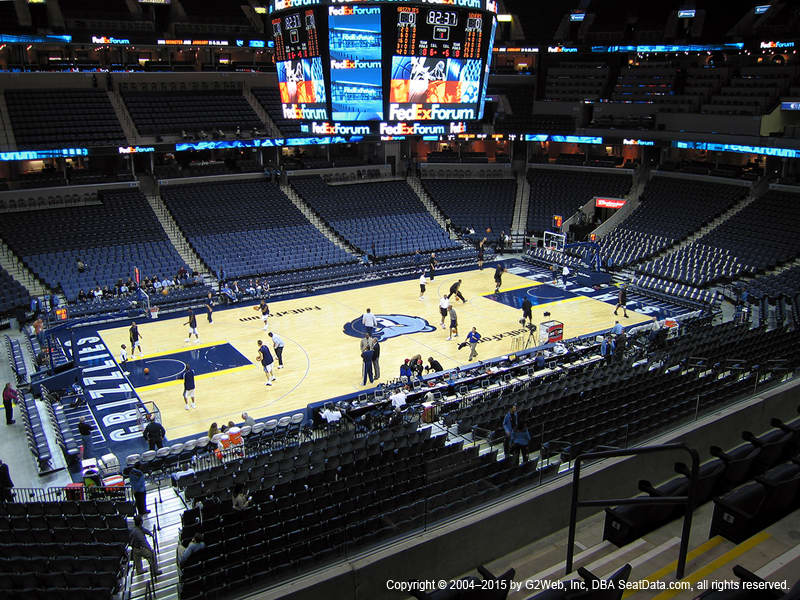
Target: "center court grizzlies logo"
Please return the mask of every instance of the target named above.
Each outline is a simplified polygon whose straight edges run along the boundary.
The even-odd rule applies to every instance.
[[[420,317],[395,314],[375,314],[378,326],[374,334],[379,341],[382,341],[399,336],[423,332],[430,332],[435,331],[435,327],[431,325],[424,319]],[[358,317],[344,325],[343,332],[347,335],[354,337],[361,338],[365,335],[366,330],[362,322],[362,318]]]

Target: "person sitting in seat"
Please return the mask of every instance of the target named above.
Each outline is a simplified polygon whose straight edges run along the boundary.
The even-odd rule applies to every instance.
[[[243,511],[249,507],[251,500],[242,484],[237,484],[234,488],[233,493],[232,506],[235,511]]]
[[[202,533],[198,532],[194,536],[188,545],[181,551],[179,551],[178,558],[178,565],[183,568],[193,563],[199,555],[198,553],[206,548],[204,541],[204,537]]]

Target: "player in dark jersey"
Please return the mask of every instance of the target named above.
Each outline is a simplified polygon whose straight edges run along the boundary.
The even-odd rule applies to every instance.
[[[258,349],[259,351],[257,359],[261,364],[267,379],[266,386],[271,386],[276,379],[272,373],[274,359],[268,347],[260,340],[258,340]]]
[[[495,287],[495,294],[499,293],[502,281],[502,276],[505,271],[503,264],[498,264],[495,271],[494,275]]]
[[[435,257],[435,252],[432,252],[429,259],[430,281],[434,281],[435,275],[435,269],[438,263]]]
[[[460,287],[462,280],[460,279],[453,283],[449,289],[448,299],[454,295],[464,303],[468,302],[463,296],[460,291]]]
[[[263,327],[264,331],[268,331],[268,318],[270,314],[269,308],[266,301],[262,300],[259,306],[259,309],[261,313],[261,318],[264,325]]]
[[[627,301],[627,286],[623,285],[620,289],[618,295],[618,303],[615,308],[614,315],[618,314],[617,312],[619,308],[622,308],[624,313],[623,316],[628,319],[628,316],[626,307]]]
[[[199,335],[197,329],[197,322],[196,317],[191,307],[188,312],[188,321],[184,324],[189,326],[189,332],[188,336],[184,342],[189,343],[193,334],[196,339],[195,341],[199,342]]]
[[[143,353],[141,346],[140,341],[142,337],[139,332],[138,327],[135,321],[134,321],[129,329],[129,337],[131,344],[131,357],[133,357],[138,346],[141,357]]]

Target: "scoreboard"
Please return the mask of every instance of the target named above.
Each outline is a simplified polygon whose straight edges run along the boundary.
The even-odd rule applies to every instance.
[[[276,2],[270,18],[284,119],[362,121],[400,121],[417,120],[458,121],[478,119],[482,117],[496,22],[492,0],[427,0],[423,2],[314,0]]]
[[[404,55],[430,57],[436,56],[471,59],[481,59],[483,23],[483,13],[423,8],[412,6],[398,6],[396,18],[397,40],[395,50],[395,55]]]

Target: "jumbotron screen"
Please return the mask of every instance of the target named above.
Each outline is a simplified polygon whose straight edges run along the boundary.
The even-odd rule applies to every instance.
[[[363,0],[351,3],[334,0],[274,0],[270,17],[275,45],[275,57],[284,118],[306,120],[363,121],[464,121],[482,118],[496,21],[494,0],[427,0],[423,3]]]

